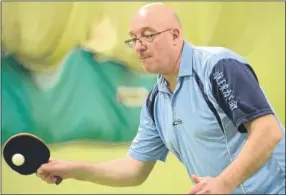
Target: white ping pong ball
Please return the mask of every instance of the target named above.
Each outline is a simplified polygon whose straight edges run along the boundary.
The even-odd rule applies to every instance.
[[[15,153],[12,157],[12,161],[14,165],[19,166],[23,165],[25,161],[25,159],[23,155],[18,153],[16,155]]]

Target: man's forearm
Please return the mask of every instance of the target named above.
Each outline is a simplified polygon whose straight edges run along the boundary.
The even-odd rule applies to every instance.
[[[280,137],[272,134],[263,133],[263,131],[261,128],[261,132],[257,132],[250,135],[237,158],[223,171],[221,175],[218,176],[220,179],[234,190],[238,186],[245,180],[251,176],[268,160],[276,145],[280,139]],[[271,131],[268,128],[267,131]]]
[[[120,187],[129,186],[133,186],[140,185],[146,178],[149,173],[140,173],[137,165],[133,162],[126,158],[127,159],[120,159],[108,162],[102,162],[96,163],[88,162],[79,162],[73,165],[74,166],[73,170],[74,170],[72,174],[74,179],[93,182],[99,184],[103,185]]]

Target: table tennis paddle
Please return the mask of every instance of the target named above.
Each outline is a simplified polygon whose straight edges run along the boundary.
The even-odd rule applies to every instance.
[[[18,173],[22,175],[30,175],[36,173],[39,167],[43,164],[47,163],[50,158],[50,151],[46,144],[38,137],[32,134],[26,133],[21,133],[13,136],[7,140],[3,147],[3,156],[5,160],[9,167]],[[56,185],[60,184],[62,182],[62,178],[56,176],[57,180]],[[15,163],[15,159],[23,162],[19,164]]]

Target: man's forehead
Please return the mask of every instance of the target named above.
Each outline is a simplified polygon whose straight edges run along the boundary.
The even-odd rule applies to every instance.
[[[131,19],[130,26],[130,33],[128,34],[132,34],[141,33],[145,31],[151,31],[156,32],[156,29],[159,27],[156,19],[149,15],[151,14],[146,15],[142,14],[142,15],[139,14],[135,16]]]

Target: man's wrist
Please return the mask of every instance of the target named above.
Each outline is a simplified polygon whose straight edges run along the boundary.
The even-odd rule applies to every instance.
[[[72,163],[68,165],[70,166],[69,169],[69,175],[70,177],[75,179],[78,180],[85,180],[89,179],[86,177],[90,176],[90,167],[89,163],[79,162],[70,162]]]
[[[221,175],[217,176],[217,178],[222,185],[231,192],[235,190],[236,189],[238,185],[234,178],[232,178],[231,174],[225,173],[223,172]]]

